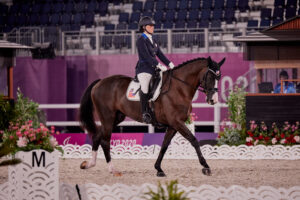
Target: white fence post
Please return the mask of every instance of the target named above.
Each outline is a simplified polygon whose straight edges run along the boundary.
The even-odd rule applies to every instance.
[[[95,38],[96,46],[96,50],[97,54],[96,52],[97,55],[100,54],[100,41],[99,43],[100,36],[99,38],[100,35],[98,29],[96,32],[96,40]]]
[[[219,133],[220,129],[221,109],[220,103],[216,103],[214,106],[214,131],[215,133]]]
[[[209,52],[209,37],[208,28],[206,28],[204,29],[204,33],[205,39],[204,37],[205,43],[205,51],[208,52]]]
[[[169,29],[167,31],[167,53],[172,53],[172,31],[173,30]]]
[[[135,32],[133,29],[131,32],[131,53],[134,54],[135,54],[136,50],[135,41]]]

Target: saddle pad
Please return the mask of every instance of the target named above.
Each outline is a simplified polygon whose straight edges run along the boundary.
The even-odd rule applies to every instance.
[[[133,101],[140,101],[140,97],[139,93],[140,87],[140,83],[133,80],[132,80],[129,85],[126,92],[126,96],[128,100]],[[149,100],[151,101],[155,101],[158,97],[160,93],[162,84],[162,74],[163,72],[161,70],[160,74],[161,78],[156,90],[155,91],[153,97]]]

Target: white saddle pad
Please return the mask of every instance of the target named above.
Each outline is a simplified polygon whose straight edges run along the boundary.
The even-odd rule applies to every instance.
[[[126,92],[126,96],[128,100],[133,101],[140,101],[140,97],[138,89],[139,91],[140,87],[140,83],[133,80],[132,80],[129,85]],[[155,101],[158,97],[161,91],[162,81],[162,72],[163,74],[162,70],[160,73],[160,77],[161,77],[160,81],[155,91],[153,97],[149,100],[151,101]]]

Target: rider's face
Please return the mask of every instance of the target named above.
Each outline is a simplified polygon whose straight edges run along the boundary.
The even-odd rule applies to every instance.
[[[154,25],[146,25],[146,27],[145,28],[148,33],[153,34],[154,30]]]

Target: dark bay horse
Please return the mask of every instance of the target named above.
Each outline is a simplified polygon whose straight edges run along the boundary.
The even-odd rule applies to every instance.
[[[201,152],[199,144],[195,137],[186,126],[185,123],[192,109],[192,99],[196,91],[200,86],[205,94],[207,103],[212,104],[216,103],[214,97],[217,93],[217,80],[221,77],[220,68],[226,59],[224,58],[218,63],[209,58],[199,58],[188,61],[174,68],[163,73],[163,80],[162,93],[155,102],[155,115],[158,122],[167,126],[167,129],[159,155],[154,166],[157,171],[157,176],[166,176],[161,167],[161,163],[165,153],[172,139],[175,135],[177,131],[190,142],[195,149],[200,163],[203,167],[202,172],[206,175],[211,175],[211,171],[206,161]],[[101,80],[97,80],[88,86],[81,99],[79,116],[82,127],[88,131],[92,139],[92,159],[81,164],[81,169],[88,169],[96,165],[97,150],[101,144],[110,172],[116,175],[121,174],[114,169],[111,162],[110,147],[111,134],[114,126],[116,126],[124,120],[126,115],[136,121],[142,122],[142,118],[140,102],[129,101],[126,96],[126,90],[132,78],[121,75],[114,75]],[[94,118],[93,112],[95,110],[101,122],[101,126],[97,127]]]

